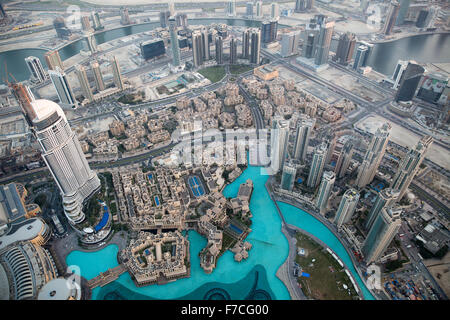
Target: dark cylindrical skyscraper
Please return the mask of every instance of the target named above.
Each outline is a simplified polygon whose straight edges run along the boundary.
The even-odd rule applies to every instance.
[[[409,62],[407,67],[402,76],[399,87],[396,94],[395,99],[396,102],[403,101],[409,101],[413,99],[418,86],[425,69],[421,66],[413,62]]]

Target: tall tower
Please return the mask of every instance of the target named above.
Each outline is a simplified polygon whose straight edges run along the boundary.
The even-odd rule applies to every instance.
[[[347,65],[351,61],[356,43],[356,39],[354,34],[349,32],[342,34],[339,39],[338,46],[336,51],[336,55],[333,58],[333,60],[343,65]]]
[[[281,189],[292,191],[294,185],[297,169],[295,165],[291,163],[286,162],[283,167],[281,182]]]
[[[315,188],[319,183],[322,176],[323,170],[325,165],[327,153],[327,145],[324,141],[314,149],[313,158],[308,176],[307,181],[307,186],[310,188]]]
[[[74,108],[78,105],[70,85],[67,79],[67,77],[63,70],[58,67],[54,70],[49,70],[49,75],[52,82],[56,90],[60,102],[63,106],[68,107]]]
[[[380,259],[397,233],[401,225],[401,209],[389,207],[390,208],[383,208],[373,223],[369,231],[366,239],[362,247],[361,251],[367,264],[377,261]]]
[[[385,23],[382,29],[382,33],[386,35],[392,34],[391,33],[395,25],[396,20],[399,12],[399,3],[395,0],[390,3],[390,4],[386,18]]]
[[[358,70],[362,65],[366,55],[368,51],[368,47],[364,45],[360,45],[357,50],[353,65],[353,67],[351,67],[355,70]]]
[[[236,16],[236,0],[229,0],[227,4],[227,15],[230,16]]]
[[[270,43],[276,41],[277,35],[278,26],[278,22],[275,18],[271,20],[267,20],[262,22],[261,29],[261,34],[262,42],[265,43]]]
[[[413,99],[418,86],[425,70],[423,67],[412,61],[408,61],[406,68],[402,74],[400,80],[399,86],[395,98],[395,102],[402,101],[409,101]]]
[[[340,178],[344,176],[351,162],[354,153],[353,142],[351,141],[347,141],[344,145],[343,149],[342,149],[340,157],[339,166],[336,163],[335,171],[336,175]]]
[[[321,214],[324,214],[326,209],[329,197],[335,181],[335,176],[334,172],[329,171],[325,171],[327,172],[324,172],[322,180],[319,189],[316,200],[316,205],[318,209],[319,209]]]
[[[294,158],[303,162],[305,161],[310,138],[311,131],[312,131],[315,125],[315,119],[310,117],[303,113],[299,119],[298,118],[297,125],[296,134],[294,146]]]
[[[64,70],[63,64],[58,51],[56,50],[52,50],[54,51],[49,51],[45,53],[44,57],[48,66],[49,70],[55,70],[56,67],[58,67],[63,70]]]
[[[298,54],[300,36],[300,32],[296,32],[295,31],[287,33],[283,33],[281,37],[281,52],[280,52],[282,57],[287,57],[289,56]]]
[[[28,87],[27,87],[21,83],[12,83],[12,85],[13,93],[20,105],[26,120],[30,127],[32,126],[32,121],[36,116],[36,114],[31,104],[34,99],[34,98],[31,92]]]
[[[91,65],[92,70],[93,72],[97,90],[100,92],[106,89],[105,88],[105,87],[99,63],[96,61],[94,61]]]
[[[305,12],[307,8],[307,1],[305,0],[296,0],[296,2],[294,12],[299,13]]]
[[[370,211],[366,221],[365,227],[368,231],[371,228],[375,220],[378,216],[382,209],[389,207],[395,203],[398,199],[400,193],[399,190],[395,190],[390,188],[386,188],[379,192],[375,201]]]
[[[245,59],[249,59],[250,55],[250,29],[247,29],[243,31],[242,40],[242,58]]]
[[[126,25],[131,24],[131,21],[129,15],[128,9],[124,7],[123,6],[120,10],[121,21],[120,21],[122,25]]]
[[[123,81],[121,73],[120,66],[115,56],[113,56],[110,58],[110,62],[113,74],[114,83],[117,88],[122,91],[124,88]]]
[[[202,48],[203,58],[205,61],[210,60],[210,47],[208,29],[206,28],[202,28],[201,32],[202,34],[202,43],[203,41]]]
[[[401,0],[398,2],[400,2],[398,14],[395,25],[399,26],[399,25],[403,24],[409,8],[410,4],[411,4],[411,0]]]
[[[104,29],[103,25],[101,23],[100,18],[98,12],[91,11],[91,17],[93,24],[94,31],[95,30],[99,30]]]
[[[250,31],[250,37],[251,41],[250,48],[250,63],[255,64],[259,64],[260,62],[260,58],[261,38],[261,30],[256,28],[252,28]]]
[[[358,191],[352,188],[346,190],[342,198],[339,206],[336,212],[334,222],[337,226],[339,228],[344,224],[349,222],[355,211],[360,195]]]
[[[302,56],[307,58],[311,58],[315,57],[320,31],[320,24],[317,16],[311,20],[307,24],[303,33],[303,39]]]
[[[359,166],[359,170],[358,175],[356,180],[356,184],[359,188],[363,188],[372,181],[375,176],[378,167],[381,162],[385,152],[388,143],[391,126],[390,124],[386,122],[376,131],[372,138],[367,151],[361,165]]]
[[[161,28],[166,28],[168,26],[169,20],[170,15],[171,17],[170,11],[162,11],[159,13],[159,17],[160,23]]]
[[[40,83],[40,82],[44,82],[46,80],[47,76],[41,62],[38,57],[31,56],[24,59],[30,72],[33,80]]]
[[[327,63],[329,54],[329,50],[332,38],[333,31],[335,22],[334,21],[326,22],[324,21],[322,25],[320,26],[320,30],[317,45],[315,60],[315,65],[321,65]]]
[[[253,17],[253,3],[254,2],[250,1],[248,3],[247,1],[246,8],[246,16],[250,18],[251,17]]]
[[[391,184],[391,188],[400,190],[399,194],[398,199],[402,198],[406,192],[410,184],[420,168],[420,166],[425,157],[427,151],[430,147],[434,139],[430,136],[424,136],[417,144],[414,149],[409,150],[405,157],[401,162],[397,172],[393,179]]]
[[[84,96],[88,101],[89,103],[93,101],[94,100],[92,92],[90,88],[89,82],[87,76],[85,67],[80,65],[81,66],[76,67],[76,72],[80,86]]]
[[[280,16],[279,11],[279,4],[275,2],[274,1],[271,5],[271,19],[279,19]]]
[[[217,64],[222,64],[224,63],[223,58],[223,39],[221,36],[217,36],[215,42],[215,50],[216,60]]]
[[[256,4],[256,17],[258,18],[262,18],[263,16],[263,2],[261,1],[257,1]]]
[[[286,158],[288,150],[289,132],[289,121],[280,116],[276,116],[272,119],[271,142],[271,168],[274,174],[278,172],[284,165]]]
[[[70,127],[63,111],[56,103],[48,100],[36,100],[31,103],[36,115],[33,121],[33,131],[42,149],[42,156],[56,183],[63,198],[63,205],[64,211],[70,223],[75,224],[82,222],[85,216],[82,210],[84,202],[95,192],[100,188],[100,181],[95,173],[91,170],[87,161],[83,153],[78,139]]]
[[[82,16],[81,18],[81,22],[83,31],[91,31],[92,29],[92,28],[90,24],[89,16]]]
[[[230,41],[230,64],[232,65],[237,64],[237,39],[233,37]]]
[[[180,51],[179,46],[176,21],[175,17],[171,16],[168,21],[169,25],[170,37],[173,60],[172,61],[173,66],[177,67],[181,65]]]
[[[97,43],[96,41],[93,33],[92,33],[85,36],[85,40],[91,53],[94,53],[98,51]]]
[[[193,58],[194,66],[197,67],[201,66],[203,63],[203,46],[202,35],[200,31],[196,30],[196,31],[192,32],[192,44]]]

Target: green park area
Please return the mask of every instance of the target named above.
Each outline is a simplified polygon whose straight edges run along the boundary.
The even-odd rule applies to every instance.
[[[213,67],[209,67],[199,70],[198,72],[213,83],[220,81],[225,75],[225,67],[223,66],[211,66]]]
[[[344,270],[326,249],[305,235],[298,233],[296,234],[297,242],[297,247],[305,249],[305,255],[301,255],[297,254],[295,261],[302,269],[303,273],[309,274],[309,277],[301,274],[297,279],[305,295],[309,298],[319,300],[349,300],[358,299],[358,296],[349,278]]]
[[[238,75],[242,73],[244,73],[248,71],[253,70],[253,67],[252,67],[248,65],[230,65],[230,73],[233,75]]]

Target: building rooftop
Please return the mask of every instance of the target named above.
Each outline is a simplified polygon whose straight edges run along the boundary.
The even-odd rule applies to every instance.
[[[0,250],[12,244],[20,241],[24,241],[33,239],[38,236],[41,232],[46,226],[42,219],[38,218],[32,218],[12,225],[9,231],[4,235],[0,237]]]
[[[0,186],[0,225],[8,223],[16,220],[26,215],[26,210],[22,202],[15,183],[9,183],[11,184]]]

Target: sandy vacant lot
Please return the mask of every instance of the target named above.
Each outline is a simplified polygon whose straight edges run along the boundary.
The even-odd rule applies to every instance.
[[[436,280],[441,288],[443,289],[447,296],[450,296],[450,253],[447,253],[443,259],[439,260],[433,259],[425,260],[424,263],[427,267],[430,272]]]

